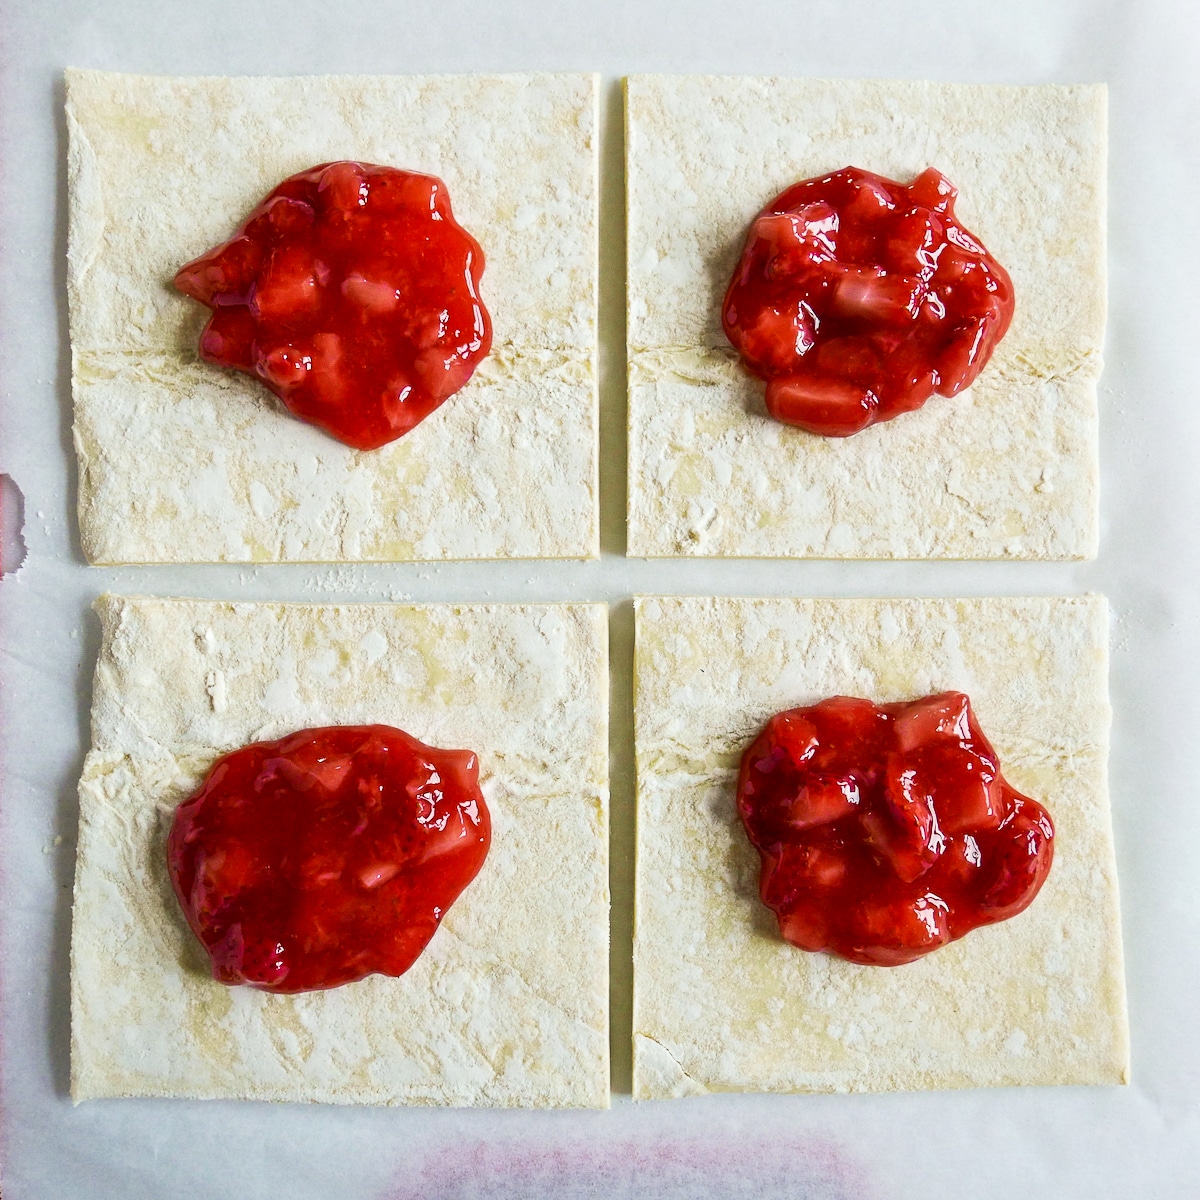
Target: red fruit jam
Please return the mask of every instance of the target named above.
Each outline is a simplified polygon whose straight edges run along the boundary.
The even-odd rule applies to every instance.
[[[723,327],[748,370],[766,381],[766,407],[776,419],[825,436],[847,436],[922,405],[931,395],[954,396],[974,381],[1011,323],[1014,307],[1011,279],[980,242],[953,219],[955,187],[936,170],[928,168],[909,187],[849,166],[830,175],[797,183],[773,200],[755,220],[723,304]]]
[[[395,728],[378,725],[307,729],[277,741],[248,745],[217,760],[199,790],[177,809],[167,844],[169,875],[189,925],[209,953],[215,980],[284,993],[330,988],[376,973],[398,976],[408,970],[435,933],[443,915],[480,869],[490,845],[490,817],[478,785],[476,757],[470,751],[433,749]]]
[[[446,187],[437,177],[345,161],[321,165],[287,178],[270,193],[229,240],[181,268],[174,281],[177,288],[213,310],[200,339],[200,356],[215,365],[237,369],[260,379],[294,413],[356,449],[371,450],[404,435],[464,385],[491,348],[491,321],[478,292],[485,259],[477,241],[454,221]]]
[[[804,950],[832,952],[855,963],[890,966],[909,962],[983,925],[1011,918],[1030,905],[1052,867],[1054,827],[1043,806],[1013,790],[1001,776],[997,755],[979,728],[965,694],[950,692],[910,702],[877,706],[868,700],[838,697],[775,715],[742,756],[737,808],[750,840],[761,855],[760,895],[776,914],[783,938]]]

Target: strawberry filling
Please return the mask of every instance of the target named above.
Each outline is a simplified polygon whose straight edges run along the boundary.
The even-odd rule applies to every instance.
[[[204,360],[251,374],[272,391],[291,412],[358,450],[372,450],[402,436],[465,385],[491,346],[491,322],[478,292],[485,259],[477,242],[454,221],[445,185],[435,177],[353,162],[320,165],[281,182],[228,241],[179,269],[174,286],[213,310],[199,341]]]
[[[490,843],[490,817],[478,785],[475,754],[433,749],[395,728],[376,726],[308,729],[275,742],[250,744],[219,759],[195,794],[177,809],[168,841],[168,869],[187,922],[209,954],[215,980],[287,993],[335,987],[374,973],[398,976],[407,971],[433,936],[445,912],[480,870]]]
[[[736,803],[748,837],[761,856],[760,896],[776,914],[783,938],[804,950],[829,951],[862,965],[905,964],[981,926],[1012,917],[1032,903],[1052,863],[1054,827],[1044,807],[1012,789],[1001,776],[996,754],[978,726],[965,694],[946,693],[906,703],[877,706],[866,700],[839,697],[775,715],[743,755]]]
[[[766,406],[774,418],[824,436],[849,436],[872,424],[920,407],[931,395],[954,396],[975,381],[1011,322],[1014,307],[1012,283],[1004,269],[954,218],[955,187],[932,167],[907,187],[850,166],[830,175],[797,183],[774,200],[755,220],[725,297],[722,316],[725,333],[750,372],[766,381]]]

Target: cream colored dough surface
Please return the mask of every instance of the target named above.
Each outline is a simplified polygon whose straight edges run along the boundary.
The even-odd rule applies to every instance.
[[[1107,605],[1101,597],[949,600],[775,600],[642,597],[637,604],[635,705],[638,784],[638,848],[635,935],[634,1095],[658,1098],[722,1091],[872,1091],[1030,1084],[1115,1084],[1128,1078],[1128,1044],[1117,886],[1108,797]],[[889,702],[950,689],[965,690],[1012,786],[1044,802],[1056,825],[1054,868],[1032,906],[1013,920],[981,929],[913,964],[895,968],[868,967],[797,949],[780,938],[774,916],[757,898],[759,859],[742,831],[734,806],[739,756],[771,714],[840,693]]]
[[[233,78],[158,78],[70,70],[67,76],[70,218],[68,271],[81,535],[89,562],[336,561],[594,557],[598,551],[595,363],[597,263],[596,78],[586,75]],[[446,181],[457,219],[480,241],[488,259],[481,290],[494,322],[494,349],[468,385],[408,435],[376,452],[355,451],[294,418],[254,379],[201,362],[196,343],[209,311],[175,291],[170,281],[180,266],[229,236],[261,198],[284,177],[320,162],[348,158],[437,174]]]
[[[96,602],[104,630],[92,711],[93,744],[83,770],[72,945],[72,1093],[75,1099],[130,1095],[220,1097],[378,1104],[608,1107],[607,624],[604,605],[310,605],[163,600],[109,595]],[[286,996],[216,983],[173,895],[165,866],[165,840],[176,805],[191,793],[218,755],[312,725],[392,724],[435,746],[474,749],[494,829],[489,857],[415,965],[398,980],[377,975],[339,989]]]
[[[1097,537],[1097,398],[1106,308],[1105,229],[1106,95],[1102,86],[1029,87],[686,76],[636,76],[627,85],[629,444],[629,551],[633,555],[860,558],[1073,559],[1094,557]],[[1017,297],[1014,323],[976,385],[955,399],[934,397],[921,409],[846,439],[823,439],[771,420],[762,402],[763,384],[742,370],[720,327],[721,303],[752,218],[788,184],[849,165],[905,181],[934,165],[958,186],[957,216],[1011,272]]]

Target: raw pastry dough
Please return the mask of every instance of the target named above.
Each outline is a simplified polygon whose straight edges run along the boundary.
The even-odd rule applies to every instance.
[[[607,626],[604,605],[447,606],[246,604],[104,596],[96,603],[104,631],[92,705],[93,746],[84,766],[72,948],[72,1093],[75,1099],[122,1095],[225,1097],[349,1103],[608,1107]],[[170,890],[163,845],[175,805],[189,794],[217,755],[241,744],[317,724],[393,723],[434,745],[476,749],[495,834],[488,859],[414,967],[399,980],[377,976],[331,991],[284,996],[216,984]]]
[[[638,848],[634,965],[634,1096],[647,1099],[719,1091],[864,1091],[1027,1084],[1124,1082],[1128,1050],[1117,888],[1107,792],[1107,605],[1101,597],[950,600],[641,599],[637,602],[636,705]],[[897,968],[866,967],[797,949],[781,939],[773,915],[757,900],[758,857],[741,830],[734,805],[739,755],[772,713],[841,693],[888,702],[950,689],[966,691],[1012,785],[1046,803],[1057,829],[1054,867],[1029,910],[1000,925],[983,928],[915,963]]]
[[[598,551],[595,361],[597,263],[596,76],[564,75],[259,78],[153,78],[71,70],[67,75],[70,213],[68,270],[81,534],[86,556],[94,563],[209,561],[332,561],[595,557]],[[295,419],[251,378],[200,362],[196,342],[208,311],[172,289],[178,267],[227,237],[271,187],[296,170],[343,157],[434,173],[446,180],[457,217],[485,248],[483,295],[495,322],[495,348],[468,386],[410,434],[378,451],[356,452]]]
[[[627,82],[629,442],[629,553],[642,556],[705,555],[846,558],[1087,558],[1095,555],[1097,532],[1097,399],[1105,310],[1105,89],[1091,86],[1015,88],[924,83],[639,76]],[[932,164],[960,187],[956,213],[1010,271],[1016,290],[1015,322],[976,386],[954,400],[934,397],[922,410],[845,439],[821,439],[767,418],[760,383],[741,369],[719,326],[721,301],[753,216],[789,183],[852,164],[906,182]]]

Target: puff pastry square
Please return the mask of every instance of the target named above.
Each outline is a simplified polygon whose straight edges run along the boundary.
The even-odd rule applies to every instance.
[[[251,604],[104,596],[96,604],[104,628],[92,710],[93,745],[84,765],[72,945],[72,1093],[76,1101],[99,1096],[192,1096],[382,1104],[608,1107],[607,625],[604,605],[447,606]],[[217,756],[239,745],[312,725],[375,723],[393,724],[434,745],[475,749],[493,822],[493,845],[480,874],[457,901],[417,963],[400,979],[377,976],[329,991],[279,996],[213,982],[203,950],[185,925],[166,874],[164,843],[176,805],[191,792]]]
[[[157,78],[70,70],[67,74],[69,225],[68,277],[81,538],[92,563],[589,558],[598,554],[596,353],[597,193],[596,76],[562,75],[245,78]],[[177,268],[227,238],[269,190],[286,176],[321,162],[348,158],[434,173],[446,181],[457,218],[482,244],[488,261],[481,290],[494,320],[495,347],[467,386],[407,436],[377,451],[357,452],[291,416],[256,380],[200,361],[196,341],[209,312],[171,287]]]
[[[1105,258],[1106,95],[1103,86],[1030,87],[687,76],[630,78],[627,92],[629,444],[629,552],[634,555],[924,559],[1077,559],[1095,557],[1097,536],[1097,397],[1106,303]],[[906,182],[933,165],[960,187],[956,213],[1010,271],[1016,290],[1015,321],[977,384],[954,400],[934,397],[920,410],[845,439],[820,438],[768,418],[761,383],[742,370],[720,327],[720,306],[751,221],[766,203],[790,184],[849,164]]]
[[[1107,606],[1102,597],[941,600],[639,599],[636,614],[637,874],[634,969],[634,1096],[660,1098],[720,1091],[873,1091],[1031,1084],[1115,1084],[1127,1080],[1128,1044],[1117,886],[1107,789]],[[797,949],[780,938],[773,914],[758,901],[758,857],[741,830],[734,803],[740,754],[772,713],[841,693],[889,702],[950,689],[966,691],[1012,785],[1045,803],[1056,824],[1056,861],[1032,907],[1005,923],[980,929],[917,962],[897,968],[868,967]]]

